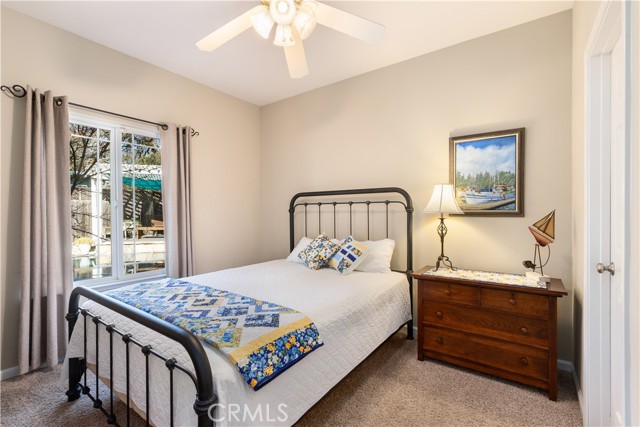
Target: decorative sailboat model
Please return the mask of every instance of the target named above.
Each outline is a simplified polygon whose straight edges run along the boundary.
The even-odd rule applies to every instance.
[[[555,209],[544,217],[528,227],[535,239],[537,243],[535,244],[533,261],[523,261],[524,266],[532,269],[533,274],[527,272],[527,276],[531,277],[535,277],[538,281],[547,282],[551,279],[543,273],[543,267],[546,266],[550,258],[550,249],[549,244],[553,243],[555,238]],[[540,247],[548,247],[548,257],[543,265],[541,258]],[[536,273],[536,269],[540,269],[540,274]]]
[[[549,244],[554,242],[555,234],[555,210],[544,217],[532,225],[528,227],[530,231],[540,246],[544,247]]]

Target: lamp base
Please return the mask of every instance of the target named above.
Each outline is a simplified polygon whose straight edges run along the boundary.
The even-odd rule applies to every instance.
[[[458,270],[452,264],[448,256],[447,256],[443,254],[438,257],[438,258],[436,262],[435,269],[434,271],[436,271],[440,268],[441,262],[443,267],[447,267],[453,271]]]

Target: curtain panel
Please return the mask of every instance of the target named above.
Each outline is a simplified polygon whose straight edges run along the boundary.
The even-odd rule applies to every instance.
[[[39,90],[28,87],[26,97],[25,142],[22,217],[21,290],[19,337],[19,369],[20,375],[44,365],[51,367],[57,365],[66,352],[67,334],[67,324],[65,317],[69,296],[73,287],[72,265],[69,160],[69,111],[67,97],[54,97],[49,90],[42,95]]]
[[[162,182],[163,212],[165,232],[166,269],[167,277],[176,278],[190,276],[195,273],[192,242],[191,209],[191,181],[190,160],[191,128],[169,124],[168,129],[162,131],[162,144],[161,148],[162,168]]]

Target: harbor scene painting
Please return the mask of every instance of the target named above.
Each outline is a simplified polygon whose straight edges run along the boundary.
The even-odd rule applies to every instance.
[[[523,158],[524,128],[450,138],[450,177],[455,189],[457,202],[466,215],[498,216],[523,216]]]

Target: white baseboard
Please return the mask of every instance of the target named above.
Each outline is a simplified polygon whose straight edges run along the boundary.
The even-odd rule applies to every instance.
[[[15,366],[10,368],[0,371],[0,380],[4,380],[9,379],[15,377],[19,375],[19,367]],[[42,369],[47,367],[47,366],[46,362],[44,362],[36,369]],[[64,357],[61,357],[58,362],[59,364],[63,364],[64,362]]]
[[[573,363],[562,359],[558,359],[557,364],[558,370],[571,373],[577,393],[580,407],[582,414],[583,412],[583,401],[582,392],[579,380],[576,373]]]
[[[574,368],[572,362],[560,359],[558,359],[557,362],[557,366],[558,370],[571,373],[574,372]]]
[[[583,395],[580,382],[576,372],[575,369],[572,369],[572,374],[577,393],[581,412],[583,414],[585,413],[583,407],[584,409],[583,402]]]
[[[18,376],[19,372],[19,370],[18,366],[15,366],[10,368],[0,371],[0,380],[4,380],[12,378]]]

